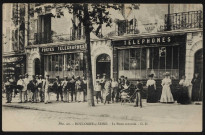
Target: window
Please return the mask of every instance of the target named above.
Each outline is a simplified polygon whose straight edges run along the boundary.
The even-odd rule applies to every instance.
[[[123,75],[128,77],[131,79],[135,79],[139,78],[144,79],[142,78],[147,78],[150,73],[154,73],[155,77],[160,79],[164,77],[163,74],[166,72],[170,72],[172,77],[176,79],[178,78],[179,74],[179,46],[167,46],[165,47],[159,47],[145,48],[147,47],[139,48],[133,48],[129,49],[121,50],[118,51],[118,58],[119,76]]]
[[[78,75],[82,76],[83,72],[83,66],[84,68],[83,61],[83,53],[72,53],[68,54],[64,54],[50,55],[44,56],[44,67],[45,73],[47,73],[52,77],[50,78],[57,76],[64,77],[62,76],[67,76],[71,77],[73,75]]]

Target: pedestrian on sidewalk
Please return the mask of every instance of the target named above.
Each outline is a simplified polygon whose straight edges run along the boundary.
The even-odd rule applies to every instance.
[[[32,103],[35,102],[33,103],[37,103],[37,95],[38,87],[38,83],[36,79],[36,76],[34,75],[32,75],[32,80],[31,80],[29,85],[30,85],[31,92],[32,94],[31,95],[32,99]]]
[[[9,77],[6,77],[6,81],[4,85],[6,92],[6,96],[7,102],[5,103],[11,103],[12,99],[12,96],[13,86],[9,80]]]
[[[188,90],[189,82],[187,81],[185,76],[183,74],[182,78],[179,83],[180,87],[179,91],[178,92],[178,97],[177,102],[181,104],[190,104],[191,103],[191,99],[190,101],[188,94]]]
[[[104,100],[105,98],[104,104],[108,103],[109,104],[111,100],[111,79],[109,78],[106,82],[104,88],[105,86],[105,97]]]
[[[83,99],[84,103],[87,99],[87,80],[85,76],[84,75],[82,79],[83,83],[83,95],[84,95]]]
[[[26,86],[22,75],[19,75],[19,80],[17,82],[17,88],[19,92],[19,94],[20,102],[18,103],[26,102],[25,101],[25,96]]]
[[[53,88],[56,92],[56,99],[57,97],[56,101],[59,101],[59,97],[60,95],[61,101],[63,101],[63,97],[62,90],[61,82],[58,75],[57,77],[56,75],[56,80],[53,84]]]
[[[38,82],[38,101],[43,102],[44,102],[44,93],[42,88],[43,82],[44,81],[45,81],[42,77],[42,75],[39,75],[39,79],[37,80]]]
[[[83,102],[83,96],[84,98],[83,92],[83,88],[82,87],[83,83],[81,79],[80,80],[80,75],[79,77],[78,75],[77,80],[75,84],[75,87],[77,95],[77,101],[79,102]]]
[[[138,80],[137,79],[137,83],[135,87],[136,99],[136,105],[135,103],[134,107],[138,107],[139,102],[140,104],[141,109],[142,108],[142,104],[141,93],[143,89],[143,87],[142,83]]]
[[[112,93],[111,91],[112,95],[112,101],[113,103],[115,102],[113,101],[118,102],[119,94],[118,82],[116,78],[113,78],[112,85]]]
[[[26,102],[30,100],[30,90],[28,88],[29,81],[30,81],[28,77],[28,74],[26,72],[24,80],[26,87],[25,96],[25,100]]]
[[[41,101],[39,100],[40,96],[40,92],[39,81],[39,75],[36,75],[36,81],[38,82],[37,91],[37,98],[36,96],[37,102]]]
[[[43,80],[43,85],[42,86],[44,92],[45,92],[44,96],[45,94],[44,103],[46,104],[50,102],[50,94],[49,96],[50,89],[52,86],[52,84],[50,82],[49,75],[46,75],[46,78],[44,82]]]
[[[101,101],[101,103],[103,103],[103,99],[101,95],[102,87],[103,86],[101,86],[99,81],[97,81],[94,88],[96,97],[97,105],[98,103],[98,97]]]
[[[13,76],[14,75],[10,75],[9,82],[13,85],[12,90],[14,99],[17,94],[17,90],[16,87],[13,86],[16,86],[16,82]]]
[[[73,75],[70,81],[70,88],[71,100],[73,103],[73,100],[77,101],[76,100],[76,95],[75,91],[76,93],[75,89],[75,85],[76,81],[74,76]],[[74,99],[73,99],[73,98],[74,98]]]
[[[64,99],[64,102],[67,102],[68,104],[69,100],[68,87],[68,79],[65,75],[64,80],[63,82],[62,80],[62,85],[61,83],[63,95]]]
[[[158,101],[156,91],[156,81],[153,79],[154,75],[154,74],[150,74],[149,77],[148,81],[147,81],[146,85],[148,89],[147,96],[147,103],[156,103]]]
[[[174,103],[174,101],[171,91],[170,85],[172,84],[172,80],[170,78],[170,73],[168,72],[165,73],[165,78],[163,79],[161,84],[163,88],[162,87],[162,92],[160,100],[160,102],[165,103]]]

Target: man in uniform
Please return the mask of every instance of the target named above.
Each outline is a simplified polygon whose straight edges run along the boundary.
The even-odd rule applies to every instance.
[[[6,81],[4,85],[6,92],[6,96],[7,102],[5,103],[11,103],[12,98],[12,94],[13,88],[11,82],[9,81],[9,77],[6,77]]]

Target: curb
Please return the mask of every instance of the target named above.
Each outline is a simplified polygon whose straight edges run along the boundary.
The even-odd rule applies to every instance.
[[[136,117],[131,115],[132,116],[125,115],[121,116],[106,114],[93,114],[77,113],[73,112],[59,111],[46,109],[37,107],[22,106],[20,105],[4,105],[6,104],[2,105],[2,107],[9,107],[18,108],[27,109],[34,110],[45,111],[50,112],[61,113],[65,113],[75,115],[84,115],[96,117],[108,117],[117,119],[128,120],[142,121],[143,120],[138,120],[140,119]]]

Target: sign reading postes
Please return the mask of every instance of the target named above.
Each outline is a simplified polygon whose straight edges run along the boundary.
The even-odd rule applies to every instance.
[[[158,44],[162,44],[162,45],[166,44],[170,44],[182,42],[185,42],[185,36],[183,35],[179,35],[175,36],[166,36],[154,37],[138,38],[137,38],[126,40],[113,41],[113,45],[120,46],[138,45],[145,45]]]
[[[78,44],[76,45],[68,45],[62,46],[50,47],[46,47],[40,48],[40,52],[42,53],[53,52],[60,52],[74,50],[82,50],[86,49],[86,45],[84,44]]]

